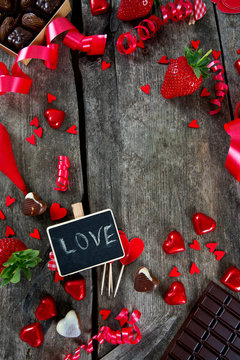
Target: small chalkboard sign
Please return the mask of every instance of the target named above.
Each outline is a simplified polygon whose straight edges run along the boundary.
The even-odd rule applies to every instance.
[[[124,257],[124,252],[112,211],[108,209],[96,213],[48,227],[47,232],[54,255],[58,271],[61,276],[65,276],[119,259]]]

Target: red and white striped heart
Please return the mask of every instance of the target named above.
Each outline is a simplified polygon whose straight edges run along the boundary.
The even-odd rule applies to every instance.
[[[207,7],[206,9],[206,4],[201,0],[194,0],[194,6],[193,4],[194,14],[194,20],[196,21],[202,19],[206,12]]]

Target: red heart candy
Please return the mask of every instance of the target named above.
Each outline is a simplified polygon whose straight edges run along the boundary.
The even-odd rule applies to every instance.
[[[188,125],[189,128],[199,128],[199,124],[197,124],[197,119],[195,119],[191,121]]]
[[[6,232],[5,233],[5,237],[14,236],[15,234],[14,230],[9,226],[7,224]]]
[[[169,275],[169,277],[179,277],[181,274],[178,270],[177,266],[176,268],[175,266],[171,271]]]
[[[185,251],[185,247],[183,239],[180,233],[176,231],[173,231],[169,233],[169,234],[163,245],[163,250],[168,254],[174,254],[176,253]]]
[[[51,318],[57,315],[56,305],[54,300],[50,295],[43,297],[35,312],[35,315],[38,320],[43,321]]]
[[[240,290],[240,271],[237,267],[233,266],[232,266],[228,268],[221,279],[221,283],[228,287],[230,289],[236,292],[239,292]]]
[[[77,134],[76,125],[71,126],[68,130],[67,128],[66,132],[73,134]]]
[[[47,93],[47,99],[49,103],[53,103],[51,102],[56,100],[56,97],[53,95],[49,93]]]
[[[195,273],[199,274],[200,272],[199,268],[197,267],[195,263],[192,263],[190,270],[190,274],[193,275]]]
[[[195,231],[198,235],[201,235],[206,233],[211,232],[216,228],[216,222],[210,217],[202,213],[198,212],[192,216],[192,220]]]
[[[219,261],[221,260],[226,253],[225,251],[215,251],[214,254],[216,256],[216,260]]]
[[[163,56],[159,59],[158,63],[163,64],[168,64],[169,62],[169,60],[168,60],[166,55]]]
[[[221,53],[221,51],[216,51],[214,50],[213,49],[212,54],[215,60],[217,60],[219,57]]]
[[[20,336],[21,340],[29,344],[30,346],[34,347],[38,347],[42,344],[44,340],[44,336],[42,330],[41,324],[39,322],[35,322],[37,323],[34,323],[27,325],[21,329]]]
[[[102,69],[103,71],[110,67],[111,67],[111,63],[106,63],[108,62],[104,61],[102,63]]]
[[[86,286],[85,279],[83,278],[75,280],[70,280],[65,283],[64,286],[65,291],[72,296],[75,300],[80,301],[84,299],[86,295]]]
[[[58,220],[61,219],[67,215],[67,209],[63,207],[61,207],[59,203],[53,203],[50,208],[50,216],[52,221]]]
[[[38,229],[35,228],[33,232],[29,234],[32,238],[36,238],[36,239],[40,240],[40,235]]]
[[[0,210],[0,219],[3,220],[5,219],[5,216],[1,209]]]
[[[144,85],[146,86],[141,86],[141,90],[145,93],[149,95],[150,89],[150,88],[149,84]]]
[[[101,314],[102,318],[102,320],[106,320],[110,314],[111,312],[111,310],[109,310],[103,309],[98,312]]]
[[[90,0],[90,7],[92,15],[94,16],[106,13],[108,10],[110,5],[109,4],[106,0]]]
[[[50,108],[45,111],[45,117],[50,127],[54,129],[59,129],[61,126],[64,120],[65,116],[66,115],[64,111],[56,109]]]
[[[143,40],[141,39],[137,42],[136,46],[140,48],[144,48],[145,47],[144,44]]]
[[[237,51],[238,54],[240,54],[240,47]]]
[[[213,253],[217,246],[217,243],[215,242],[211,243],[206,244],[206,246],[209,250],[210,253]]]
[[[37,128],[39,129],[34,129],[33,131],[40,139],[42,136],[43,128],[41,127]]]
[[[201,251],[200,250],[200,246],[197,240],[195,239],[194,239],[192,244],[188,245],[191,246],[189,247],[195,250]]]
[[[16,199],[14,198],[12,198],[8,195],[6,198],[6,207],[8,207],[15,202]]]
[[[39,125],[39,121],[37,115],[30,123],[31,126],[35,126],[38,127]]]
[[[181,282],[177,281],[176,281],[172,283],[167,291],[164,296],[164,300],[167,304],[172,305],[177,305],[186,304],[187,302],[187,300],[184,286]]]
[[[36,144],[35,139],[35,135],[33,134],[32,133],[31,137],[26,137],[26,141],[33,145],[35,145]]]
[[[203,88],[200,96],[202,97],[206,97],[210,96],[210,92],[208,92],[206,88]]]
[[[193,39],[191,42],[191,44],[195,50],[199,47],[200,41],[198,40],[194,41]]]
[[[124,250],[125,254],[125,256],[119,261],[125,266],[136,260],[142,253],[144,249],[144,245],[143,241],[139,238],[134,238],[129,242],[124,232],[123,231],[119,231],[119,233]]]
[[[54,278],[55,283],[59,283],[57,282],[62,281],[64,280],[64,277],[60,276],[56,268],[55,275],[55,280]]]

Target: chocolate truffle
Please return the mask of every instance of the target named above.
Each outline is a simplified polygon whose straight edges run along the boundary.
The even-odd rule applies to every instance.
[[[150,272],[146,267],[142,266],[137,271],[135,275],[134,283],[134,287],[136,291],[141,292],[149,292],[153,291],[157,289],[159,285],[159,282],[157,278],[150,273]]]
[[[0,40],[2,43],[13,29],[14,27],[15,21],[13,17],[6,17],[2,23],[0,27]]]
[[[40,32],[39,31],[45,26],[45,22],[44,20],[33,13],[26,13],[28,14],[24,14],[22,18],[22,25],[23,25],[34,31]]]
[[[11,1],[9,0],[0,0],[0,9],[3,10],[10,10],[12,7]]]
[[[19,49],[20,49],[29,44],[33,37],[33,34],[23,28],[19,27],[18,26],[15,30],[8,35],[8,42],[12,45]]]
[[[46,211],[47,207],[46,203],[41,200],[37,193],[33,192],[29,192],[25,197],[22,206],[22,211],[24,215],[29,216],[35,216],[43,214]]]
[[[61,0],[37,0],[36,2],[36,6],[38,7],[47,14],[50,15],[60,6],[61,2]]]
[[[26,8],[31,7],[34,3],[35,0],[21,0],[20,3],[21,8]]]

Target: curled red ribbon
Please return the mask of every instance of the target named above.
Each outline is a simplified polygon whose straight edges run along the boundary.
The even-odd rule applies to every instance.
[[[56,182],[58,188],[54,188],[54,190],[61,191],[65,191],[67,190],[69,186],[69,182],[68,179],[69,173],[68,169],[70,166],[69,158],[66,156],[59,156],[58,158],[59,162],[58,165],[58,176]]]
[[[136,48],[137,44],[137,37],[131,32],[135,29],[137,29],[138,36],[142,41],[149,39],[169,20],[176,22],[183,20],[190,16],[193,10],[192,3],[188,0],[176,0],[174,3],[170,2],[166,5],[161,5],[160,9],[162,13],[162,19],[154,15],[151,16],[147,19],[141,21],[139,25],[134,28],[129,32],[123,34],[118,38],[117,43],[117,47],[118,51],[122,54],[130,54],[134,52]]]
[[[221,103],[228,90],[228,86],[227,85],[224,81],[223,75],[224,73],[224,69],[222,65],[219,60],[213,60],[207,67],[213,71],[214,73],[218,73],[212,78],[216,81],[215,88],[215,93],[217,97],[218,98],[212,99],[211,98],[211,103],[217,106],[217,108],[216,109],[209,112],[210,115],[214,115],[218,113],[220,111],[221,107]]]
[[[122,331],[118,330],[113,330],[106,326],[102,326],[99,331],[97,335],[93,336],[89,341],[87,345],[82,345],[76,349],[74,355],[68,354],[63,360],[78,360],[80,357],[80,352],[82,348],[88,353],[93,352],[93,340],[97,340],[101,345],[105,341],[112,344],[116,345],[129,344],[134,345],[140,342],[141,338],[141,332],[139,328],[135,324],[140,320],[141,314],[136,308],[131,315],[128,321],[128,309],[123,308],[119,315],[115,318],[120,321],[121,326],[127,322],[129,324],[133,326],[122,328]]]

